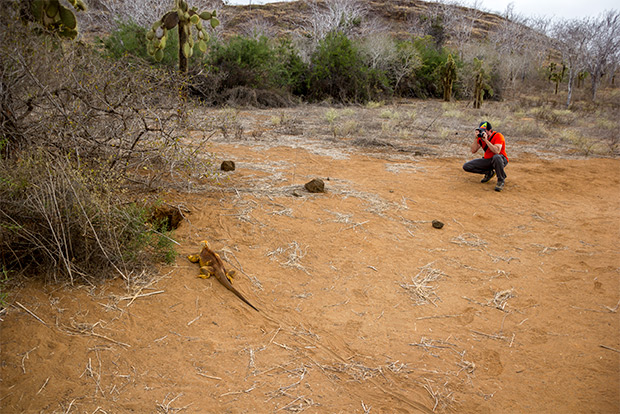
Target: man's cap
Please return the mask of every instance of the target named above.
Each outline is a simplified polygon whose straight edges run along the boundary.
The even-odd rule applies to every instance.
[[[492,130],[492,126],[491,126],[490,122],[486,121],[483,121],[479,126],[477,129],[484,129],[488,131],[490,131]]]

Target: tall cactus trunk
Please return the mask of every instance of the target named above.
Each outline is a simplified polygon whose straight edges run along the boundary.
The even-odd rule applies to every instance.
[[[483,98],[483,77],[482,73],[478,73],[477,78],[476,76],[474,95],[474,101],[473,106],[475,109],[479,109],[481,107]]]
[[[180,22],[178,25],[179,49],[179,72],[182,74],[186,74],[188,70],[188,59],[185,55],[183,51],[184,46],[188,41],[187,32],[185,28],[186,25]]]

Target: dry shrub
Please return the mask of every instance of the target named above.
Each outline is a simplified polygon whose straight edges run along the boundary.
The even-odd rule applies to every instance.
[[[202,103],[213,106],[249,107],[260,108],[281,108],[295,106],[297,103],[293,96],[285,92],[272,89],[268,89],[252,88],[244,86],[239,86],[227,89],[224,85],[227,74],[219,72],[215,73],[209,73],[195,72],[190,75],[189,89],[193,97],[199,99]]]
[[[546,107],[540,107],[538,108],[534,108],[529,111],[529,114],[536,118],[540,120],[556,126],[561,125],[569,125],[573,123],[578,116],[571,111],[566,109],[553,109]]]
[[[187,132],[183,96],[179,96],[179,80],[172,74],[156,70],[138,62],[115,61],[104,58],[88,46],[39,35],[19,22],[10,6],[0,10],[0,36],[11,41],[0,43],[0,248],[1,267],[30,274],[48,271],[57,279],[66,277],[71,281],[119,273],[125,276],[140,264],[151,265],[157,250],[169,241],[157,228],[149,227],[147,211],[130,203],[142,191],[163,187],[188,188],[213,172],[210,160],[202,155],[202,142],[193,143],[184,137]]]
[[[18,271],[30,276],[39,274],[48,275],[56,281],[64,280],[81,282],[121,275],[128,280],[132,272],[152,260],[159,260],[169,246],[158,231],[147,225],[148,210],[131,203],[120,203],[115,184],[109,178],[94,175],[92,171],[83,171],[75,166],[75,160],[65,159],[40,151],[12,163],[0,162],[0,258],[3,268]]]

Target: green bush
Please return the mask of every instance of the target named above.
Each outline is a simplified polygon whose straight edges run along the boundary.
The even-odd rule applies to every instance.
[[[345,103],[358,102],[364,103],[370,100],[380,100],[381,97],[390,92],[389,82],[384,72],[370,68],[364,64],[364,58],[352,41],[342,33],[331,33],[321,40],[316,50],[311,57],[311,65],[308,83],[308,88],[310,92],[309,98],[315,100],[321,100],[329,98]]]
[[[171,30],[168,35],[163,58],[160,63],[152,56],[147,53],[147,43],[146,36],[148,29],[143,27],[132,21],[122,21],[117,23],[117,28],[104,38],[99,38],[98,40],[103,49],[105,55],[117,59],[132,57],[142,59],[153,65],[159,65],[172,68],[178,66],[179,61],[178,54],[179,47],[177,30]],[[194,46],[194,53],[190,60],[191,64],[196,64],[204,58],[197,45]]]
[[[289,41],[283,40],[274,46],[269,39],[263,36],[257,39],[243,36],[237,36],[225,43],[218,43],[213,46],[207,59],[207,63],[211,71],[226,74],[221,86],[222,89],[230,89],[238,87],[246,87],[264,89],[273,89],[286,90],[295,94],[303,94],[307,68]]]
[[[236,36],[226,43],[219,43],[214,45],[209,55],[208,64],[218,71],[225,72],[227,76],[222,87],[229,88],[240,86],[244,86],[256,88],[260,87],[265,88],[273,82],[273,65],[276,64],[276,56],[269,43],[268,39],[264,36],[257,39],[240,36]]]

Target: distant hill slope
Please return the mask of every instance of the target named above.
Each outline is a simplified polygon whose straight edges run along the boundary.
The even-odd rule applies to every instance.
[[[300,0],[292,2],[282,2],[259,5],[231,6],[221,6],[221,17],[225,20],[227,36],[233,34],[242,34],[246,28],[254,22],[265,22],[270,25],[276,36],[287,35],[293,33],[303,35],[303,26],[311,10],[305,1]],[[433,3],[416,0],[364,0],[360,2],[366,6],[369,18],[377,18],[385,25],[393,36],[400,38],[405,38],[411,35],[410,28],[421,17],[428,14]],[[487,32],[491,31],[505,20],[501,17],[494,14],[478,11],[473,30],[473,37],[484,37]],[[447,6],[459,9],[464,13],[469,9],[458,6]]]

